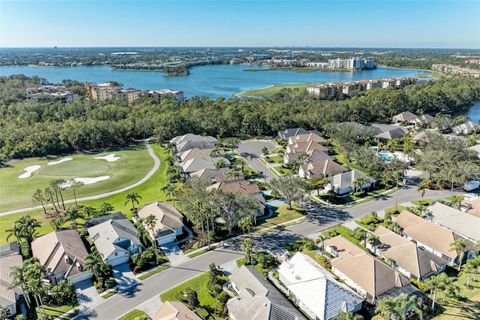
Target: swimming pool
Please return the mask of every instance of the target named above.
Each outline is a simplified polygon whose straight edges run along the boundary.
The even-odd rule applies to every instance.
[[[378,154],[382,162],[389,162],[393,160],[394,159],[394,155],[392,153],[384,151],[380,152]]]

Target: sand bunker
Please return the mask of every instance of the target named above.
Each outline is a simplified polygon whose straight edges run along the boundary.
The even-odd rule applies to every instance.
[[[121,158],[120,156],[116,156],[116,154],[110,154],[108,155],[95,157],[95,159],[99,159],[109,161],[107,162],[112,162],[116,161]]]
[[[67,158],[63,158],[55,161],[48,162],[47,165],[54,165],[59,164],[64,162],[73,160],[73,158],[69,157],[65,157]]]
[[[33,165],[25,168],[24,169],[25,172],[18,176],[18,178],[22,179],[29,178],[33,172],[34,172],[41,168],[41,165]]]
[[[98,176],[100,177],[96,177],[90,178],[92,177],[78,178],[74,178],[75,181],[87,185],[102,181],[107,180],[111,177],[109,176]],[[67,188],[71,187],[72,183],[68,181],[61,185],[62,188]]]

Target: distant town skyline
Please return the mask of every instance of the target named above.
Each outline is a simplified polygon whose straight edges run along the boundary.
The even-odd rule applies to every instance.
[[[0,4],[0,47],[221,47],[336,47],[413,48],[480,48],[480,2],[464,0],[424,1],[420,0],[392,1],[369,0],[345,1],[282,0],[278,1],[199,0],[117,1],[104,0],[98,1],[16,1],[2,0]]]

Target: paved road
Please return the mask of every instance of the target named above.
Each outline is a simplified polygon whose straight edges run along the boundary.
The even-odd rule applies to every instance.
[[[226,249],[219,249],[206,253],[178,266],[168,269],[150,278],[137,288],[139,289],[130,295],[117,295],[95,306],[80,315],[85,319],[115,319],[132,309],[136,308],[150,300],[155,299],[160,293],[181,283],[207,270],[211,262],[219,265],[231,262],[243,256],[238,241],[236,246]],[[393,206],[398,200],[398,204],[405,203],[420,198],[420,194],[411,186],[392,194],[346,210],[325,207],[316,203],[307,203],[306,208],[308,213],[305,222],[287,227],[277,229],[254,238],[255,250],[262,250],[280,251],[281,247],[286,243],[304,236],[314,237],[323,230],[334,225],[347,222],[368,214],[372,211],[381,211]],[[427,191],[425,198],[436,198],[456,194],[448,191]]]
[[[77,202],[100,199],[126,191],[136,187],[144,183],[154,175],[160,166],[160,159],[156,155],[153,150],[148,141],[145,141],[146,148],[150,156],[154,161],[154,165],[150,171],[140,180],[128,186],[115,190],[103,193],[85,197],[77,198]],[[31,210],[42,209],[42,205],[37,205],[39,206],[35,206],[19,209],[2,212],[0,212],[0,216],[2,216],[19,213],[31,211]],[[75,202],[74,198],[69,200],[65,200],[65,203],[73,203]]]
[[[208,270],[209,265],[213,262],[219,265],[244,257],[242,253],[223,249],[218,249],[204,254],[192,259],[186,263],[173,267],[153,276],[138,286],[135,291],[128,294],[118,294],[100,303],[88,310],[82,312],[74,319],[100,319],[111,320],[119,317],[147,301],[159,297],[160,293],[178,285],[183,282]]]
[[[262,172],[266,182],[269,182],[274,179],[278,177],[272,170],[265,165],[265,163],[261,162],[259,158],[255,158],[251,159],[249,158],[245,158],[246,161],[248,165],[252,167],[255,171],[260,172]]]

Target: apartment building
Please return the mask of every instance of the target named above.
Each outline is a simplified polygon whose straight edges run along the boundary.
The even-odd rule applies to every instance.
[[[338,58],[336,59],[332,59],[328,61],[328,68],[337,69],[348,69],[353,70],[358,69],[356,70],[374,69],[376,66],[375,61],[371,58],[363,58],[353,57],[355,58],[342,59]]]
[[[476,69],[467,68],[459,66],[454,65],[440,64],[433,64],[431,70],[443,73],[456,75],[470,77],[480,78],[480,70]]]
[[[31,100],[36,102],[43,98],[47,98],[58,99],[64,102],[71,102],[75,100],[80,99],[80,95],[76,94],[64,86],[48,85],[41,86],[27,89],[26,92],[27,99]]]

